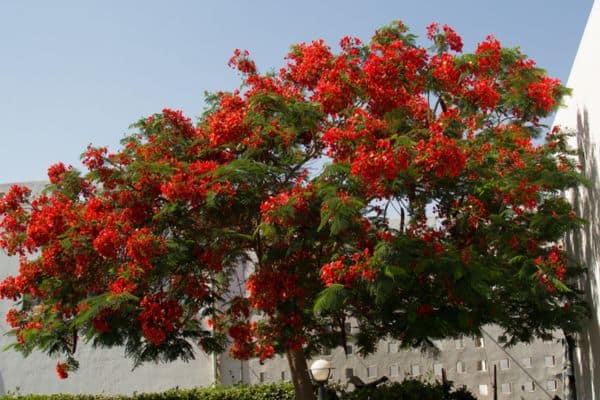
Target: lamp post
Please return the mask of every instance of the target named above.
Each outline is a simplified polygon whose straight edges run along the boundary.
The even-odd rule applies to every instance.
[[[327,360],[319,359],[314,361],[310,367],[309,371],[312,378],[319,386],[318,393],[318,400],[325,400],[325,388],[324,386],[330,377],[332,368],[331,363]]]

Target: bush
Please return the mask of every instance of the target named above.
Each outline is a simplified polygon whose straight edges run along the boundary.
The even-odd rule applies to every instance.
[[[261,385],[208,388],[199,388],[183,390],[175,389],[157,393],[145,393],[130,395],[77,395],[73,394],[29,395],[15,395],[11,394],[0,396],[0,400],[295,400],[293,385],[286,383]],[[358,390],[341,394],[340,400],[476,400],[476,398],[463,387],[454,391],[451,384],[429,383],[412,379],[408,379],[400,383],[396,382],[383,385],[373,388]]]
[[[423,382],[415,379],[407,379],[402,382],[396,382],[383,385],[373,388],[366,388],[347,393],[342,394],[341,400],[476,400],[476,398],[468,391],[464,387],[454,390],[451,383],[444,384],[436,382],[434,383]]]
[[[200,388],[184,390],[180,390],[176,389],[158,393],[147,393],[135,394],[130,396],[122,395],[85,395],[63,394],[41,395],[20,395],[22,396],[10,395],[0,396],[0,400],[295,400],[293,385],[283,383],[264,385],[208,388]]]

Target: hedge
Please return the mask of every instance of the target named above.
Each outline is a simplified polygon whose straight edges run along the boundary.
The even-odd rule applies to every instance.
[[[383,385],[373,388],[367,388],[342,394],[341,400],[476,400],[476,398],[469,392],[464,387],[454,390],[451,383],[443,384],[437,382],[433,383],[424,382],[414,379],[407,379],[402,382],[396,382]]]
[[[157,393],[141,393],[128,396],[126,395],[86,395],[62,394],[40,395],[10,395],[0,396],[0,400],[280,400],[295,400],[293,386],[288,383],[280,383],[278,384],[267,384],[263,385],[189,389],[185,390],[175,389]]]
[[[291,400],[295,399],[293,387],[290,383],[280,383],[249,386],[245,386],[189,389],[185,390],[174,389],[158,393],[142,393],[129,396],[123,395],[86,395],[62,394],[40,395],[16,395],[12,394],[0,396],[0,400]],[[412,379],[408,379],[400,383],[390,383],[373,388],[367,388],[350,392],[341,392],[339,400],[476,400],[474,396],[464,389],[453,390],[452,384],[428,383]],[[333,396],[328,398],[333,400]]]

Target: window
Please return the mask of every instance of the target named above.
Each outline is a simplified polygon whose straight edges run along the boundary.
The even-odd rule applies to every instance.
[[[441,363],[435,363],[433,367],[434,375],[437,376],[442,376],[443,364]]]
[[[475,347],[479,348],[483,348],[484,346],[484,338],[480,336],[475,338]]]
[[[555,357],[552,355],[546,355],[544,359],[544,363],[546,367],[554,367],[555,365]]]
[[[466,372],[465,365],[463,361],[458,361],[456,365],[457,374],[458,373],[464,373]]]
[[[398,343],[394,342],[389,342],[388,345],[388,353],[397,353],[399,349],[399,347]]]
[[[353,377],[354,376],[353,369],[354,368],[346,368],[345,371],[345,377],[348,379]]]
[[[487,371],[487,365],[486,360],[481,360],[477,361],[477,371],[478,371],[482,372]]]
[[[456,339],[455,340],[456,349],[460,349],[464,348],[464,340],[461,336],[460,338]]]
[[[528,392],[533,392],[535,389],[535,385],[533,381],[529,380],[523,384],[523,391]]]
[[[555,380],[550,380],[546,381],[546,389],[550,391],[556,391],[557,389],[557,381]]]
[[[265,372],[260,372],[259,375],[259,381],[260,383],[264,383],[265,382],[265,378],[266,378]]]
[[[346,354],[350,355],[353,354],[353,349],[352,345],[347,345],[346,348]]]
[[[233,371],[231,370],[229,370],[229,375],[231,378],[231,380],[232,382],[236,382],[236,377]]]
[[[323,348],[321,352],[321,355],[328,356],[329,356],[333,353],[332,352],[330,348]]]
[[[532,359],[531,357],[528,357],[521,359],[522,366],[525,368],[531,368],[532,366]]]
[[[484,395],[488,395],[488,385],[486,384],[480,384],[479,387],[479,394]]]
[[[286,371],[282,371],[281,374],[281,380],[284,381],[286,380]]]
[[[411,375],[414,376],[419,376],[421,374],[420,367],[418,364],[413,364],[415,365],[411,365]]]
[[[510,363],[509,359],[501,359],[499,362],[499,366],[501,370],[508,370],[510,367]]]
[[[501,386],[501,393],[504,394],[510,394],[511,392],[511,383],[502,383]]]
[[[395,377],[399,376],[399,368],[398,364],[391,364],[389,368],[389,373],[391,377]]]
[[[377,372],[377,367],[376,365],[372,365],[372,366],[367,367],[367,377],[369,378],[373,378],[377,377],[378,371]]]

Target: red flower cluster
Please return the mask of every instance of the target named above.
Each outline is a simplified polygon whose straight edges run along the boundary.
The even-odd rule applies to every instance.
[[[259,273],[252,274],[247,280],[246,287],[249,293],[250,303],[253,308],[267,314],[273,314],[277,311],[277,306],[288,301],[303,298],[304,289],[298,283],[298,278],[285,271],[278,271],[273,268],[264,267]],[[276,287],[272,284],[276,282]]]
[[[222,93],[220,99],[220,106],[218,111],[208,117],[207,122],[208,136],[211,146],[217,147],[227,143],[238,142],[245,138],[251,132],[246,122],[246,118],[248,111],[246,102],[240,97],[238,93],[230,94]]]
[[[55,369],[60,379],[66,379],[68,376],[69,367],[66,363],[58,362],[57,363]]]
[[[309,89],[315,89],[322,75],[328,68],[333,59],[333,56],[329,47],[325,45],[324,40],[316,40],[309,44],[304,43],[296,45],[287,57],[290,61],[288,65],[289,72],[284,72],[290,80],[300,85],[305,86]]]
[[[542,110],[546,113],[550,112],[556,103],[556,99],[557,91],[560,86],[560,82],[558,79],[554,79],[547,77],[542,77],[539,81],[530,83],[527,87],[527,94],[533,101],[536,107]]]
[[[445,24],[443,27],[443,33],[440,31],[438,23],[431,23],[427,28],[427,37],[431,40],[435,42],[438,46],[442,45],[446,45],[452,50],[456,52],[461,52],[463,47],[462,38],[458,35],[454,29]]]
[[[353,286],[357,279],[363,279],[367,281],[373,281],[376,277],[377,273],[369,264],[370,257],[368,248],[361,253],[354,253],[349,261],[344,257],[330,263],[323,265],[321,272],[321,277],[326,287],[339,282],[349,288]]]
[[[141,324],[142,333],[148,341],[157,346],[163,343],[167,338],[168,334],[179,328],[182,325],[180,320],[183,314],[183,310],[176,300],[169,299],[165,299],[162,293],[157,294],[144,297],[140,303],[141,311],[138,318]]]
[[[256,73],[256,66],[254,62],[249,57],[249,51],[245,50],[236,49],[233,56],[230,59],[228,64],[230,67],[235,68],[241,72],[241,73],[250,75]]]
[[[65,167],[65,166],[62,162],[58,162],[60,163],[55,164],[48,169],[48,176],[50,183],[55,184],[56,184],[62,181],[63,179],[64,174],[69,171],[72,170],[72,166],[69,166],[69,168]]]
[[[467,154],[459,147],[454,139],[451,139],[441,134],[430,137],[428,142],[422,140],[414,147],[417,151],[417,155],[415,159],[415,164],[423,169],[424,173],[432,172],[438,178],[455,178],[461,174],[465,167],[467,159]]]
[[[566,273],[567,256],[561,246],[552,246],[545,257],[539,256],[535,259],[535,263],[538,268],[537,275],[542,285],[550,292],[556,291],[556,287],[550,278],[551,276],[560,281],[564,281]]]
[[[371,46],[371,51],[362,68],[365,76],[365,89],[369,97],[369,106],[374,114],[380,116],[399,107],[406,106],[410,108],[415,103],[414,98],[419,96],[425,84],[425,71],[427,59],[426,50],[407,45],[401,39],[385,45],[374,42]]]
[[[500,98],[500,95],[497,90],[495,81],[491,79],[481,79],[473,82],[473,89],[470,93],[471,97],[475,103],[479,105],[483,110],[491,110],[495,108]]]
[[[254,354],[255,348],[252,344],[254,335],[254,331],[256,328],[256,324],[239,323],[239,324],[230,326],[228,330],[228,335],[233,339],[234,343],[232,347],[230,348],[229,353],[232,357],[240,359],[248,359]]]
[[[488,75],[492,76],[497,72],[500,67],[501,55],[501,44],[493,35],[489,35],[484,42],[480,43],[475,52],[476,57],[477,55],[478,67],[478,74],[483,75]]]

